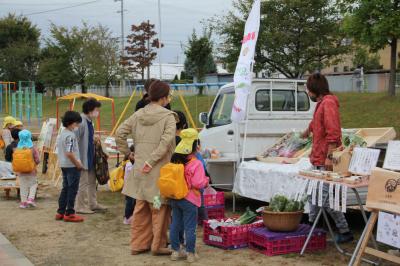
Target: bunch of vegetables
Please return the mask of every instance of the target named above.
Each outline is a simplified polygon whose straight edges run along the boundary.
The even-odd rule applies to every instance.
[[[271,148],[266,151],[263,155],[265,157],[285,157],[289,158],[298,157],[295,155],[301,151],[306,150],[310,148],[312,144],[312,139],[311,137],[304,139],[301,137],[300,133],[290,133],[283,138],[280,143],[277,144]]]
[[[304,209],[304,204],[305,200],[304,199],[300,201],[296,201],[293,199],[288,199],[286,196],[277,194],[271,199],[269,207],[271,211],[278,212],[292,212],[303,211]]]
[[[249,207],[247,207],[245,213],[236,220],[240,225],[249,224],[250,224],[256,219],[257,215],[252,211],[251,211]]]
[[[345,147],[355,146],[358,147],[366,147],[367,145],[367,144],[363,138],[353,133],[343,133],[342,136],[342,142]]]

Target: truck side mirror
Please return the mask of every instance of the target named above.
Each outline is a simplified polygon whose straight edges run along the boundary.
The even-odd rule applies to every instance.
[[[208,125],[208,113],[205,112],[201,112],[199,115],[199,121],[204,125]]]

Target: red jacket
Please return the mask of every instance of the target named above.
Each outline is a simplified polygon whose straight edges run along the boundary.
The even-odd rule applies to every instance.
[[[313,132],[313,140],[312,151],[310,157],[311,163],[315,166],[324,166],[328,151],[328,144],[335,144],[338,148],[341,144],[341,127],[339,111],[339,105],[338,98],[333,95],[325,95],[322,100],[318,102],[311,122],[309,128],[309,132]]]

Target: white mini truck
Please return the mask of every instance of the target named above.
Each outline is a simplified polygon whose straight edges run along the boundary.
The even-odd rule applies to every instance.
[[[232,189],[236,163],[244,150],[244,159],[251,159],[261,154],[266,148],[271,146],[281,137],[291,131],[302,131],[307,128],[312,118],[315,107],[315,103],[310,100],[305,90],[305,80],[287,79],[254,79],[248,100],[247,130],[245,146],[243,146],[245,127],[245,122],[237,124],[231,122],[231,112],[235,95],[233,82],[221,87],[208,113],[200,113],[199,118],[204,127],[200,134],[202,148],[215,149],[220,152],[221,158],[208,160],[208,170],[216,187],[226,189]]]

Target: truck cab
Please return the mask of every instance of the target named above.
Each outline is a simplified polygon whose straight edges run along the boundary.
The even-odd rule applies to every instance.
[[[236,164],[244,150],[244,159],[254,158],[262,153],[266,148],[271,146],[281,137],[285,134],[292,131],[303,131],[308,125],[312,118],[315,107],[315,103],[310,100],[305,89],[305,80],[287,79],[254,79],[249,96],[247,119],[239,124],[232,123],[231,118],[232,107],[235,95],[233,82],[222,87],[216,96],[209,113],[201,113],[199,118],[204,127],[200,133],[201,144],[203,149],[214,149],[220,152],[220,158],[208,160],[207,167],[215,186],[222,188],[231,189],[233,185],[233,180],[236,170]],[[247,127],[246,142],[244,139],[246,123]]]

